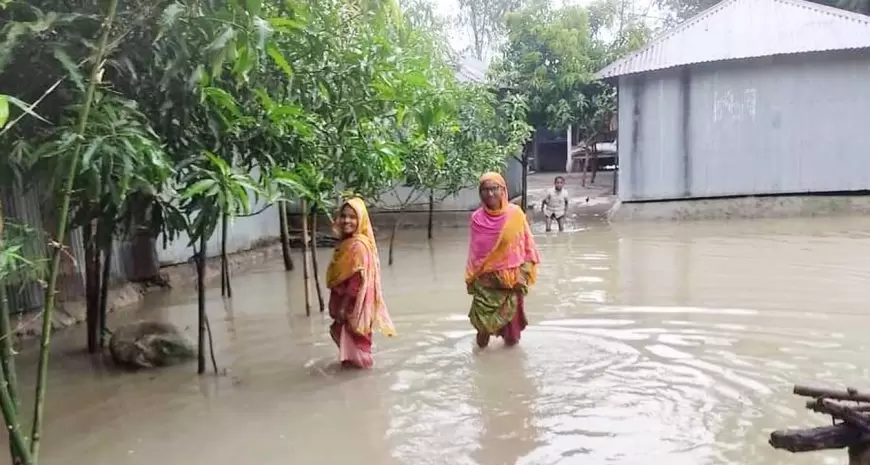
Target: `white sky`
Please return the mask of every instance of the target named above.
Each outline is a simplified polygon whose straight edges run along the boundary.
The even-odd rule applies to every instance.
[[[458,0],[429,0],[434,4],[436,13],[443,18],[450,20],[451,24],[455,23],[458,9]],[[470,46],[471,42],[470,36],[464,28],[454,25],[449,40],[451,45],[455,50],[460,51]],[[654,0],[631,0],[633,4],[633,12],[636,14],[648,14],[652,16],[661,16],[660,11],[653,6]],[[563,5],[588,5],[596,0],[553,0],[555,3]]]

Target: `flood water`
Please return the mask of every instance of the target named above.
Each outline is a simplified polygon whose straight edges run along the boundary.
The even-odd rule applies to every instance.
[[[796,455],[771,449],[765,442],[772,428],[826,425],[830,418],[803,411],[804,400],[791,395],[792,383],[868,387],[867,331],[870,321],[870,218],[827,219],[631,225],[583,224],[564,234],[537,232],[544,263],[526,309],[530,322],[519,347],[506,350],[498,339],[483,354],[472,350],[474,336],[466,317],[469,302],[462,280],[467,241],[463,230],[439,230],[432,249],[417,232],[401,231],[395,266],[384,266],[384,289],[400,336],[376,339],[376,366],[371,372],[351,373],[335,370],[336,350],[327,334],[328,317],[304,317],[300,272],[284,273],[278,261],[234,278],[235,298],[224,305],[218,287],[209,291],[209,309],[218,348],[217,360],[227,376],[197,378],[194,364],[153,373],[120,374],[80,354],[85,337],[77,329],[59,334],[52,369],[42,465],[85,463],[122,465],[181,464],[423,465],[582,464],[845,464],[845,451]],[[178,292],[149,299],[149,308],[116,316],[114,322],[138,317],[163,318],[194,330],[195,295]],[[20,364],[27,365],[33,353],[24,352]]]

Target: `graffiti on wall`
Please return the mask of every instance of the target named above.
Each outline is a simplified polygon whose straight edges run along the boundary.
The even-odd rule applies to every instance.
[[[745,120],[755,121],[757,106],[757,90],[754,88],[747,88],[740,91],[723,90],[725,91],[714,90],[713,97],[713,119],[715,123],[724,122],[735,122]]]

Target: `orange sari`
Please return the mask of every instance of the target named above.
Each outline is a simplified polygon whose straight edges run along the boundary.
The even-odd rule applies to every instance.
[[[335,319],[330,328],[330,334],[339,349],[341,362],[360,368],[370,368],[374,363],[371,350],[373,329],[377,326],[385,336],[395,336],[395,330],[387,308],[383,299],[379,257],[369,216],[364,202],[358,198],[352,198],[341,206],[350,206],[356,213],[358,220],[357,231],[352,235],[343,239],[337,246],[326,272],[326,283],[330,291],[329,307],[330,315]],[[333,226],[338,233],[338,224]]]

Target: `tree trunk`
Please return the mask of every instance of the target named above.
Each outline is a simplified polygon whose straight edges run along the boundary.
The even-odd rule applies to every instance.
[[[303,239],[303,270],[304,296],[306,316],[310,316],[311,312],[311,304],[309,266],[309,234],[307,208],[307,203],[304,199],[301,203]]]
[[[286,203],[280,200],[278,203],[280,230],[280,237],[285,271],[292,271],[294,268],[289,240],[289,230],[286,211]]]
[[[97,243],[97,229],[95,220],[85,224],[83,232],[84,236],[85,284],[86,306],[86,332],[88,352],[92,354],[97,353],[99,349],[99,315],[101,266],[100,253]]]
[[[110,278],[112,254],[113,249],[111,236],[108,237],[108,244],[103,244],[103,253],[102,276],[100,281],[101,285],[100,290],[100,296],[98,316],[99,346],[101,348],[105,347],[105,338],[108,332],[107,325],[107,313],[109,284]]]
[[[223,211],[221,222],[222,220],[221,227],[222,234],[221,241],[221,285],[222,295],[232,299],[232,289],[231,285],[227,251],[228,227],[228,214]]]
[[[320,313],[323,313],[325,309],[324,299],[319,276],[317,237],[317,213],[316,209],[312,213],[311,226],[312,234],[311,238],[312,252],[312,262],[314,279],[318,300]]]
[[[528,205],[528,176],[529,158],[527,150],[523,150],[522,161],[521,163],[522,167],[522,184],[521,203],[521,207],[523,211],[527,211]]]
[[[198,374],[204,374],[206,365],[205,354],[206,318],[207,319],[205,301],[206,303],[205,292],[205,269],[207,238],[203,236],[200,239],[199,250],[195,252],[195,263],[197,275],[198,318],[198,322],[197,331],[198,337],[197,341],[198,345],[198,366],[197,370]]]
[[[594,185],[596,178],[599,166],[599,153],[593,144],[592,153],[592,172],[591,176],[590,183]]]
[[[388,261],[388,265],[393,265],[394,259],[394,245],[401,219],[401,211],[396,219],[391,232],[390,240],[389,244]]]
[[[538,150],[539,146],[538,142],[539,138],[537,128],[533,132],[532,149],[532,153],[535,165],[534,168],[535,172],[539,171],[540,166],[540,162]]]
[[[427,236],[430,241],[433,237],[434,208],[435,203],[434,200],[434,194],[432,190],[430,190],[429,197],[428,215],[427,232]]]

